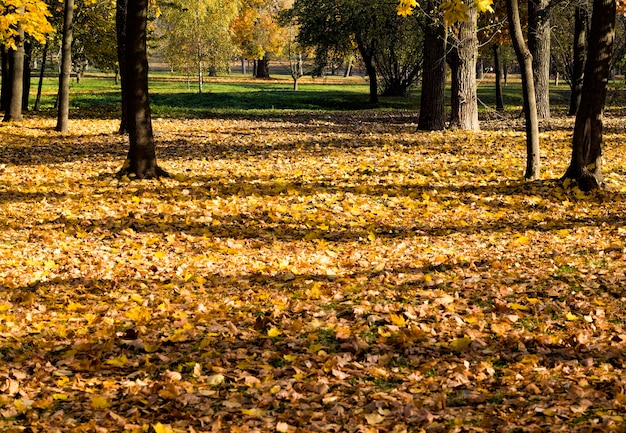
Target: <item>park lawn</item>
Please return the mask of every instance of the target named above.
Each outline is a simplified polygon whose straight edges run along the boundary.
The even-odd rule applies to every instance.
[[[114,176],[124,160],[127,138],[117,135],[117,119],[73,118],[69,134],[55,133],[53,118],[30,116],[21,124],[0,124],[0,431],[124,431],[135,432],[272,431],[397,432],[440,431],[624,431],[626,402],[624,364],[626,344],[625,313],[626,194],[623,120],[610,118],[605,129],[607,190],[587,196],[556,181],[568,163],[572,119],[559,119],[545,125],[542,135],[543,177],[535,182],[523,181],[524,138],[521,120],[485,122],[483,132],[416,132],[417,113],[406,111],[275,111],[265,115],[154,119],[159,162],[173,177],[141,182]]]

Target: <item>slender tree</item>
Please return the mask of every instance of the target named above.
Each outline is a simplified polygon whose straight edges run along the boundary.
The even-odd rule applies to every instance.
[[[148,65],[146,49],[147,29],[147,16],[148,0],[128,0],[125,31],[126,37],[125,59],[126,63],[126,82],[128,118],[129,144],[129,149],[125,163],[118,173],[121,176],[130,176],[140,179],[167,176],[166,172],[157,165],[156,156],[156,149],[152,126],[148,87]]]
[[[73,29],[74,0],[65,0],[64,9],[62,45],[61,70],[59,78],[58,99],[58,112],[56,130],[60,132],[67,132],[69,128],[69,108],[70,80],[72,65],[72,51]]]
[[[575,182],[581,190],[586,191],[600,188],[604,185],[601,170],[603,117],[615,32],[616,0],[594,0],[588,42],[588,56],[585,68],[580,105],[577,112],[574,129],[571,162],[563,178]]]
[[[11,71],[10,94],[10,101],[5,113],[3,121],[8,122],[22,122],[23,86],[24,63],[25,55],[24,39],[25,37],[22,22],[20,19],[17,24],[17,34],[14,39],[15,43],[15,48],[11,49],[10,66]],[[19,13],[22,18],[25,13],[25,9],[23,5]]]
[[[497,43],[491,44],[493,55],[495,78],[496,107],[496,111],[504,111],[504,107],[502,91],[502,73],[501,50],[501,45]]]
[[[121,87],[121,115],[119,131],[120,134],[124,134],[128,133],[128,104],[127,104],[129,89],[128,91],[127,78],[126,54],[127,38],[126,30],[127,18],[128,0],[116,0],[116,24],[117,44],[119,71]]]
[[[34,111],[39,111],[42,93],[44,76],[45,76],[45,72],[47,64],[47,60],[49,47],[49,41],[46,41],[43,48],[42,56],[39,75],[37,91],[35,102],[33,107]]]
[[[524,37],[521,26],[518,0],[506,0],[507,12],[509,23],[509,31],[512,37],[513,44],[521,70],[524,106],[526,137],[527,156],[525,176],[526,179],[538,179],[540,172],[539,133],[532,64],[532,56],[524,41]]]

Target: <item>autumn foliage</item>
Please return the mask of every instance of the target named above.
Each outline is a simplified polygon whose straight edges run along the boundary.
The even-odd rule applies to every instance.
[[[113,176],[126,155],[126,139],[116,134],[117,120],[73,120],[71,135],[53,132],[53,121],[39,118],[0,127],[0,368],[0,430],[58,432],[358,431],[362,432],[527,431],[624,431],[626,402],[623,361],[626,339],[624,301],[626,234],[623,223],[626,206],[622,131],[609,121],[605,130],[607,190],[587,197],[578,190],[565,190],[555,181],[523,182],[524,137],[522,124],[483,124],[483,132],[417,132],[413,114],[297,115],[248,119],[154,120],[159,159],[174,178],[139,182]],[[544,141],[547,178],[560,176],[568,162],[571,124],[552,123]]]

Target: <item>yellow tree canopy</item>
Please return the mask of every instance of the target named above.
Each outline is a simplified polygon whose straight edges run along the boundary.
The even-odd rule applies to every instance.
[[[462,0],[446,0],[441,3],[440,8],[443,13],[445,23],[449,25],[467,20],[469,7],[467,3]],[[419,5],[417,0],[400,0],[397,8],[399,16],[400,15],[406,16],[412,14],[414,8],[415,8]],[[492,7],[493,1],[491,0],[474,0],[474,5],[479,13],[494,12]]]
[[[45,42],[46,36],[54,30],[48,20],[50,14],[47,6],[42,0],[0,0],[0,43],[11,48],[16,48],[16,39],[21,29],[26,33],[40,42]]]
[[[286,0],[245,0],[238,15],[234,20],[231,26],[234,34],[235,43],[239,46],[244,56],[253,59],[261,59],[266,53],[271,55],[280,53],[287,42],[288,38],[288,31],[278,23],[278,15],[280,11],[288,8],[290,3]]]

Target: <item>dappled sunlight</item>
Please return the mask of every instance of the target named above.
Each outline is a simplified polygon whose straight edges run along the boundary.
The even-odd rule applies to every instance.
[[[173,178],[139,182],[114,176],[124,160],[128,138],[116,134],[116,120],[72,120],[71,135],[52,132],[53,120],[37,119],[0,127],[0,331],[0,424],[14,429],[28,424],[43,432],[56,429],[134,431],[159,423],[182,431],[238,428],[251,431],[310,429],[316,431],[395,431],[479,426],[488,431],[543,428],[550,425],[623,427],[623,360],[626,341],[624,301],[626,234],[622,221],[626,210],[623,144],[618,135],[619,121],[606,137],[607,189],[588,196],[577,190],[565,190],[557,180],[567,167],[571,128],[554,122],[542,136],[543,178],[533,182],[523,181],[524,132],[493,121],[480,132],[417,132],[415,115],[327,113],[257,119],[154,119],[157,159]]]

